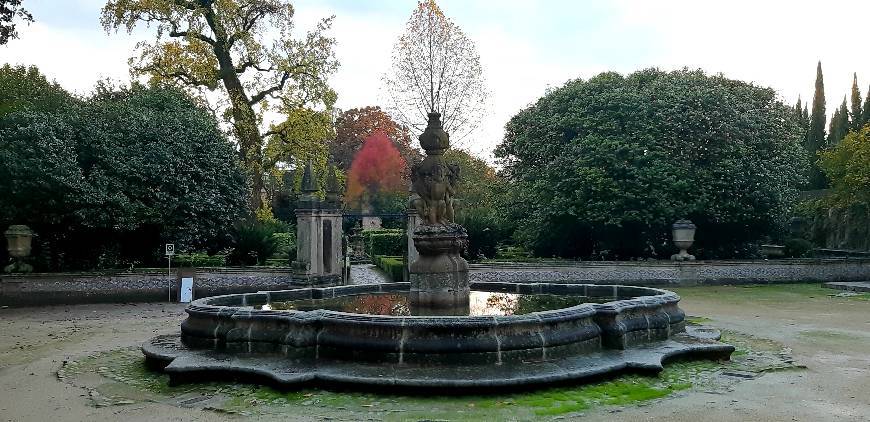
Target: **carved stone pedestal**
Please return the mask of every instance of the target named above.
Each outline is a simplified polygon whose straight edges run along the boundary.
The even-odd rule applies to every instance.
[[[413,240],[420,257],[410,265],[410,297],[412,310],[424,312],[435,309],[437,314],[456,315],[467,315],[469,303],[468,263],[460,256],[460,252],[467,242],[467,233],[463,227],[453,222],[443,225],[421,225],[415,230]]]

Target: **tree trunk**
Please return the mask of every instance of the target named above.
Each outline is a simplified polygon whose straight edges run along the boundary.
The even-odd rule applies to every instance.
[[[239,79],[230,52],[225,29],[215,17],[213,10],[209,7],[205,14],[205,18],[215,36],[215,41],[213,49],[219,64],[220,76],[230,99],[234,128],[239,144],[239,157],[246,175],[249,188],[249,206],[252,213],[259,209],[262,205],[261,191],[264,187],[264,178],[262,144],[262,139],[259,129],[256,115],[242,84]]]

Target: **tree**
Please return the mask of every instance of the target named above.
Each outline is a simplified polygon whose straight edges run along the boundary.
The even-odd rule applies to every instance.
[[[807,109],[805,104],[802,104],[800,97],[799,97],[795,106],[794,111],[795,117],[802,129],[805,133],[805,136],[809,128],[809,119],[807,113]]]
[[[805,103],[804,105],[804,111],[801,115],[801,122],[803,122],[804,126],[804,132],[810,131],[810,113],[807,109],[807,105]],[[804,139],[806,139],[806,133],[804,135]]]
[[[367,107],[350,109],[339,114],[335,123],[335,139],[329,143],[330,155],[338,167],[346,171],[350,169],[351,164],[355,156],[361,148],[365,140],[378,131],[383,132],[399,151],[407,163],[420,160],[420,153],[411,146],[411,138],[407,127],[398,124],[378,106],[369,106]]]
[[[849,111],[847,105],[846,98],[844,97],[843,101],[838,109],[836,109],[831,121],[828,135],[827,144],[829,146],[837,145],[846,135],[849,131],[850,127],[849,116]]]
[[[445,161],[459,166],[460,181],[456,189],[455,198],[458,202],[457,209],[457,221],[468,231],[469,241],[466,256],[472,259],[477,259],[480,255],[491,257],[495,255],[498,244],[509,240],[515,226],[507,219],[503,218],[502,203],[501,199],[505,186],[503,179],[499,177],[495,169],[481,159],[461,149],[451,148],[445,152],[444,157]]]
[[[751,256],[752,244],[782,228],[806,170],[806,156],[801,146],[802,135],[792,108],[779,102],[775,90],[689,70],[669,72],[648,69],[625,76],[615,73],[602,73],[587,81],[576,79],[552,91],[512,118],[506,126],[505,139],[494,151],[501,160],[509,186],[509,204],[501,208],[518,226],[515,237],[540,255],[630,257],[650,256],[665,257],[673,251],[669,226],[679,218],[689,218],[699,227],[696,245],[700,257]]]
[[[26,67],[21,65],[13,67],[5,63],[0,69],[0,118],[8,114],[25,110],[37,110],[47,112],[63,109],[78,101],[54,81],[49,82],[45,76],[34,66]]]
[[[850,133],[836,146],[821,154],[820,164],[831,181],[832,192],[831,205],[840,206],[849,206],[859,204],[870,205],[870,152],[870,126],[866,126],[859,131]]]
[[[32,15],[21,6],[22,0],[0,0],[0,45],[6,45],[10,40],[18,38],[18,34],[15,21],[18,19],[25,22],[34,22]]]
[[[362,148],[353,161],[347,177],[347,189],[344,200],[348,204],[355,205],[362,209],[371,208],[378,211],[399,211],[407,199],[408,192],[406,184],[403,180],[403,175],[407,173],[407,164],[392,143],[383,132],[378,131],[366,139]]]
[[[862,110],[861,96],[857,81],[857,74],[853,72],[853,84],[851,90],[851,110],[849,114],[850,122],[849,130],[858,131],[862,126],[862,119],[863,115]]]
[[[0,118],[0,197],[0,224],[28,224],[38,233],[44,267],[55,269],[110,267],[138,262],[147,265],[160,264],[160,243],[173,242],[182,250],[215,250],[224,245],[232,225],[245,210],[243,174],[232,154],[232,146],[220,130],[214,117],[183,93],[174,89],[137,87],[110,91],[99,87],[96,95],[82,103],[48,111],[29,109],[12,113]]]
[[[317,111],[303,106],[285,111],[286,119],[282,122],[271,127],[270,132],[275,134],[269,136],[265,152],[267,168],[271,170],[273,179],[283,181],[283,169],[302,169],[308,160],[312,160],[315,172],[319,174],[325,174],[329,154],[327,142],[335,136],[331,115],[329,111]],[[293,173],[293,185],[288,188],[297,189],[301,184],[301,171]],[[275,167],[278,162],[282,164],[282,169]]]
[[[422,0],[418,5],[406,25],[405,31],[393,48],[391,70],[383,79],[385,95],[389,105],[388,110],[399,123],[420,132],[426,127],[428,113],[432,111],[440,112],[444,129],[450,133],[453,139],[462,140],[477,127],[485,110],[488,93],[484,81],[482,68],[475,44],[445,15],[433,0]]]
[[[802,113],[802,104],[800,96],[799,96],[794,108],[795,110],[795,114],[797,118],[800,118]]]
[[[805,146],[811,165],[809,175],[809,187],[812,189],[824,189],[827,185],[827,181],[824,175],[816,164],[818,152],[825,147],[826,140],[825,131],[826,121],[825,98],[824,86],[821,62],[819,61],[817,67],[817,73],[815,85],[809,129]]]
[[[868,91],[862,108],[862,113],[861,126],[862,128],[870,122],[870,87],[868,87]]]
[[[264,183],[263,142],[275,132],[270,130],[263,133],[259,127],[267,110],[287,111],[301,107],[330,108],[335,100],[335,93],[327,86],[326,78],[336,70],[338,65],[333,52],[334,40],[324,34],[331,26],[332,18],[323,19],[303,40],[292,39],[294,8],[285,0],[109,0],[103,9],[101,21],[107,32],[124,27],[129,32],[139,23],[157,25],[157,39],[151,43],[139,43],[139,55],[131,60],[131,72],[135,75],[149,75],[154,82],[168,82],[192,90],[214,90],[221,88],[222,98],[229,103],[225,115],[232,126],[239,149],[238,153],[248,177],[250,206],[254,211],[261,206],[260,196]]]

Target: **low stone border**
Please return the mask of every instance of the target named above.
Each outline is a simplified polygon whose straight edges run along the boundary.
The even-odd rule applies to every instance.
[[[678,306],[679,296],[666,290],[633,286],[541,283],[527,284],[501,283],[471,283],[472,290],[529,294],[575,295],[611,300],[605,303],[590,303],[521,315],[489,316],[393,316],[349,313],[319,309],[310,311],[261,309],[263,305],[275,301],[329,298],[368,293],[407,292],[409,283],[311,288],[220,296],[196,300],[187,308],[188,317],[181,325],[181,336],[157,336],[141,348],[150,366],[168,372],[171,384],[208,379],[240,379],[284,385],[334,383],[390,388],[433,389],[456,389],[476,393],[485,388],[510,388],[580,380],[626,370],[661,371],[664,360],[683,355],[728,359],[734,347],[717,342],[718,334],[685,329],[684,314]]]
[[[173,279],[164,271],[121,272],[111,273],[39,273],[23,275],[0,275],[0,306],[33,306],[63,304],[149,302],[167,301],[170,294],[167,289],[171,288],[173,300],[177,299],[178,271],[173,268]],[[208,268],[196,270],[194,297],[201,297],[257,291],[283,289],[313,285],[332,285],[340,283],[340,276],[313,278],[295,275],[288,268],[278,269],[259,268],[249,269],[235,269]]]
[[[380,365],[362,361],[357,362],[336,360],[322,361],[315,365],[310,360],[235,356],[209,351],[192,351],[181,344],[179,335],[158,336],[142,346],[149,367],[167,372],[170,378],[170,385],[208,381],[236,381],[296,388],[302,385],[332,389],[346,387],[402,393],[475,394],[497,391],[509,391],[591,381],[625,372],[646,373],[659,373],[667,362],[680,358],[700,358],[728,360],[735,347],[713,340],[720,337],[715,330],[699,330],[690,326],[686,332],[675,335],[671,339],[628,350],[608,350],[592,355],[577,355],[546,361],[530,361],[519,364],[453,366],[447,370],[439,366],[395,364]]]
[[[444,360],[493,364],[599,351],[602,347],[621,350],[642,343],[664,340],[684,329],[684,313],[678,307],[679,297],[672,292],[653,288],[611,285],[553,284],[470,283],[473,290],[527,294],[573,295],[613,300],[603,304],[588,303],[561,309],[536,312],[526,315],[492,316],[392,316],[359,314],[325,310],[301,311],[279,311],[258,309],[265,303],[293,300],[327,298],[373,293],[408,292],[409,283],[384,284],[301,289],[220,296],[196,300],[186,310],[188,317],[181,325],[182,340],[188,347],[225,350],[235,352],[282,354],[289,358],[372,360],[400,363],[435,363]]]
[[[615,283],[627,285],[662,286],[676,286],[815,282],[819,283],[870,280],[870,259],[796,259],[790,260],[711,261],[676,262],[662,261],[610,262],[546,263],[525,264],[513,263],[474,264],[470,266],[469,280],[474,281],[605,283]]]

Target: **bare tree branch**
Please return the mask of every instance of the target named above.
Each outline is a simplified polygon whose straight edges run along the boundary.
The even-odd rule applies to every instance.
[[[485,86],[480,59],[473,42],[452,22],[448,19],[433,1],[422,1],[407,22],[405,33],[400,37],[393,50],[391,71],[382,78],[389,112],[402,124],[420,131],[425,127],[428,112],[435,111],[441,113],[443,126],[456,139],[461,139],[469,135],[478,125],[486,107],[489,94]]]
[[[266,96],[276,92],[280,92],[284,87],[287,81],[290,77],[290,72],[285,71],[277,85],[275,85],[269,88],[259,92],[251,97],[248,103],[252,105],[258,103],[263,100]]]

